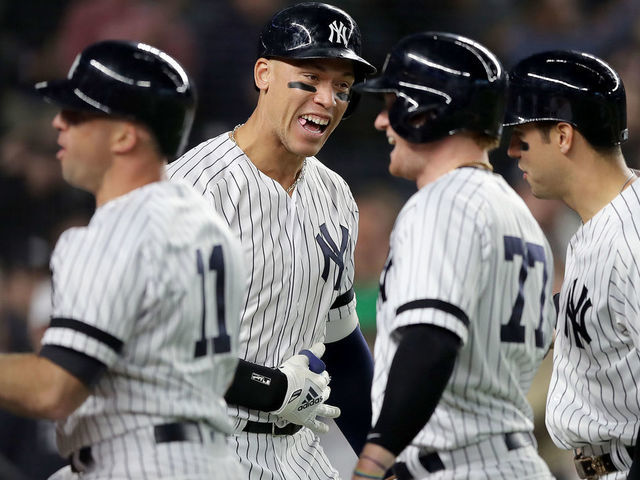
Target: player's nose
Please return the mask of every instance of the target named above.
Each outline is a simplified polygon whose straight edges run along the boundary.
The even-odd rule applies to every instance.
[[[382,131],[386,130],[389,125],[388,112],[386,109],[380,112],[377,116],[374,122],[374,125],[376,129]]]
[[[314,95],[314,101],[319,104],[328,109],[336,104],[335,97],[335,93],[332,85],[328,83],[323,83],[316,86],[316,91]]]
[[[519,159],[521,155],[521,142],[517,135],[511,135],[509,145],[507,150],[507,154],[510,158],[515,159]]]
[[[54,128],[59,131],[63,130],[67,125],[67,124],[64,120],[62,115],[59,111],[53,119],[52,122],[53,129]]]

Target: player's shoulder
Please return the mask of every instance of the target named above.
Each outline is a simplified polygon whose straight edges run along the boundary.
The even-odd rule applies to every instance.
[[[450,206],[463,207],[470,203],[476,206],[482,205],[487,202],[490,196],[489,191],[496,190],[498,181],[491,172],[474,168],[456,168],[418,190],[412,200],[417,204],[436,204],[442,206]]]
[[[193,185],[209,181],[214,178],[223,176],[228,173],[230,169],[244,154],[229,137],[228,131],[217,136],[202,142],[190,149],[177,159],[168,165],[166,170],[169,180],[183,179]]]
[[[149,235],[149,226],[155,219],[151,209],[155,203],[161,203],[165,201],[164,197],[157,193],[159,181],[138,188],[115,198],[98,207],[87,225],[82,227],[76,227],[66,230],[60,237],[56,245],[55,253],[75,250],[80,251],[87,249],[96,252],[100,252],[100,256],[112,256],[125,255],[124,252],[137,249]]]
[[[592,217],[589,221],[582,225],[574,235],[571,243],[575,245],[579,244],[591,246],[589,248],[599,248],[604,251],[621,250],[638,250],[640,246],[640,182],[634,182],[630,187],[626,189]]]
[[[628,188],[623,191],[611,202],[612,214],[620,224],[623,229],[634,232],[636,237],[640,235],[640,181],[634,181]]]
[[[335,171],[328,167],[315,157],[306,157],[308,171],[304,175],[309,179],[307,183],[308,187],[316,194],[315,190],[320,190],[327,191],[333,197],[341,197],[349,202],[355,203],[351,190],[347,182]]]
[[[465,222],[483,229],[497,222],[503,214],[516,216],[522,218],[530,214],[524,202],[500,175],[482,169],[472,168],[459,168],[451,171],[418,190],[407,202],[397,217],[410,224],[417,220],[428,228],[454,221]]]

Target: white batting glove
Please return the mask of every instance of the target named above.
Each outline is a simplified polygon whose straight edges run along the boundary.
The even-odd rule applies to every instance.
[[[328,385],[330,380],[328,373],[325,369],[320,373],[316,373],[309,368],[310,354],[316,357],[315,364],[323,364],[319,359],[325,351],[324,343],[315,343],[308,351],[294,356],[283,363],[279,368],[285,375],[288,383],[287,390],[283,404],[280,408],[272,413],[289,422],[307,427],[316,433],[326,433],[330,430],[327,424],[318,420],[317,417],[336,418],[340,415],[340,408],[323,403],[329,398],[331,389]]]

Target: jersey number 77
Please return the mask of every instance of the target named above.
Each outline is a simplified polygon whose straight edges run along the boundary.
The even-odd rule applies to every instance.
[[[521,238],[510,236],[504,236],[504,240],[505,260],[513,262],[516,256],[522,257],[522,262],[519,274],[519,278],[518,293],[508,323],[501,326],[501,341],[505,342],[524,343],[525,337],[525,326],[520,324],[524,307],[524,288],[528,275],[528,270],[535,267],[536,262],[542,263],[543,267],[543,278],[542,287],[540,295],[540,317],[538,325],[535,331],[535,338],[536,346],[541,348],[545,345],[542,331],[544,315],[544,307],[546,298],[545,289],[548,280],[547,265],[544,248],[540,245],[532,243],[526,242]]]

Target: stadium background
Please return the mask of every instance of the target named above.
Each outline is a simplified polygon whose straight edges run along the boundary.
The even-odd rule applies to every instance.
[[[144,41],[171,53],[188,69],[198,88],[200,103],[189,146],[229,129],[248,118],[256,99],[252,76],[258,33],[264,22],[279,8],[296,2],[273,0],[0,0],[0,353],[35,350],[48,320],[48,259],[58,235],[70,226],[86,224],[93,211],[93,198],[64,184],[56,158],[56,136],[49,124],[55,112],[30,93],[32,83],[66,74],[77,52],[97,39],[116,38]],[[367,0],[336,0],[328,2],[345,9],[357,20],[364,38],[363,56],[380,69],[389,48],[404,35],[425,30],[447,31],[475,38],[495,52],[507,68],[529,53],[557,48],[582,50],[603,57],[619,71],[627,90],[630,139],[622,148],[628,163],[637,169],[640,161],[640,1],[634,0]],[[371,126],[379,105],[372,101],[362,101],[355,114],[337,129],[317,157],[350,183],[360,209],[360,232],[356,254],[356,286],[359,316],[371,346],[375,337],[375,304],[379,274],[387,252],[387,239],[398,210],[415,189],[414,183],[391,178],[387,172],[389,147],[384,136]],[[51,423],[18,418],[0,410],[0,479],[24,480],[44,478],[62,462],[55,454]],[[500,148],[492,153],[492,164],[526,200],[547,235],[555,254],[557,290],[561,281],[566,243],[579,224],[577,217],[559,202],[535,200],[506,153],[507,130]],[[544,403],[550,371],[550,358],[546,359],[529,395],[534,406],[540,450],[559,480],[576,479],[570,455],[554,448],[544,429]],[[331,436],[324,440],[340,469],[346,472],[356,459],[343,453]]]

